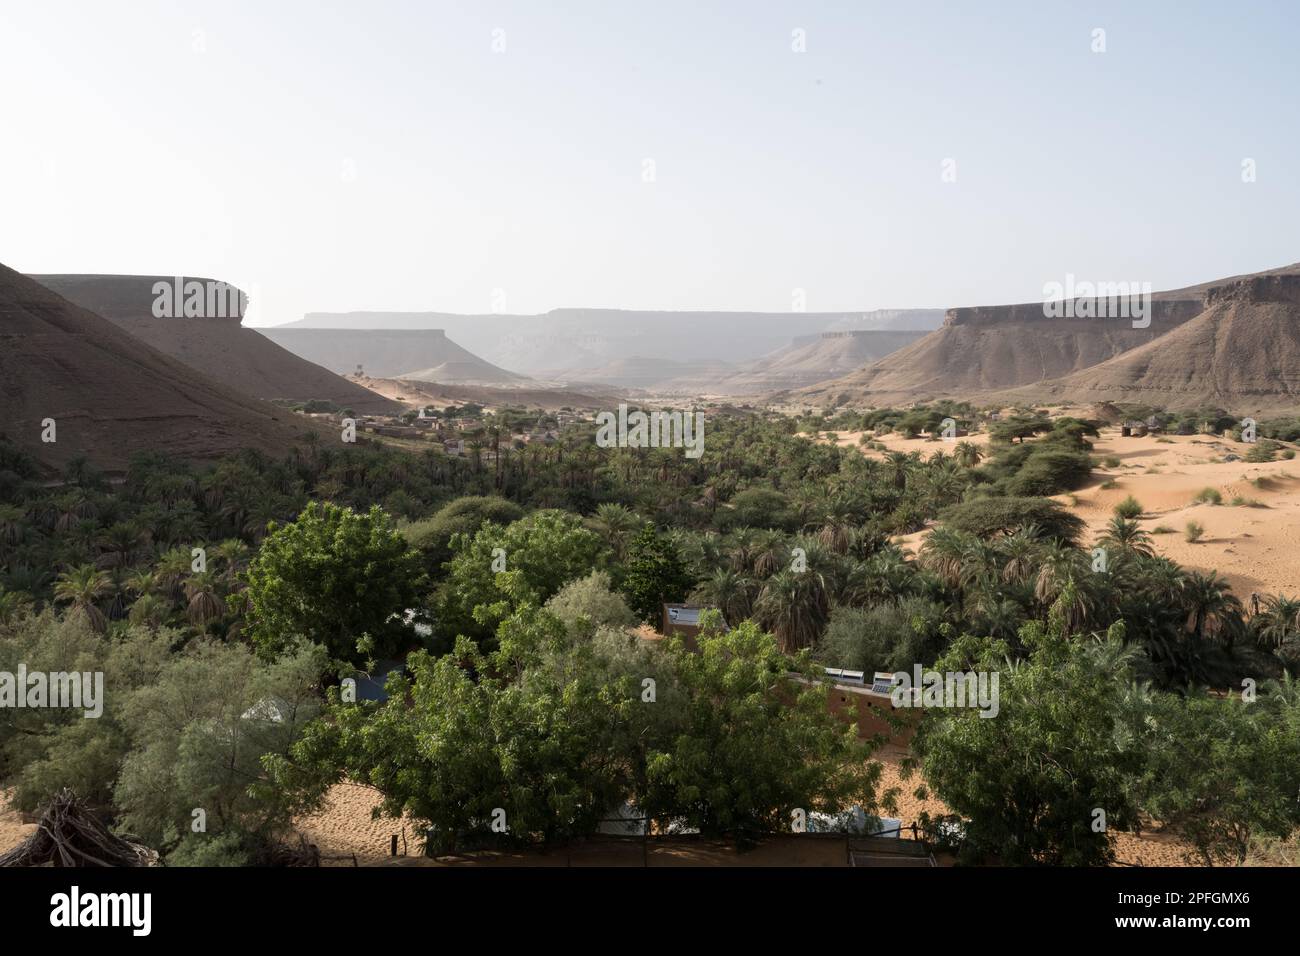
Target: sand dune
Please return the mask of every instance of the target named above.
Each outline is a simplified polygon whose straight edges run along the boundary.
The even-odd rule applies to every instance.
[[[1087,486],[1071,494],[1054,496],[1086,522],[1086,541],[1101,535],[1117,504],[1132,495],[1145,509],[1139,524],[1150,533],[1161,527],[1173,528],[1173,533],[1152,534],[1155,551],[1188,568],[1203,572],[1218,571],[1244,602],[1252,592],[1300,595],[1300,458],[1262,463],[1222,460],[1229,455],[1243,459],[1252,446],[1207,435],[1122,437],[1118,427],[1104,427],[1092,453],[1096,459],[1119,458],[1119,467],[1098,467]],[[951,452],[949,443],[891,434],[872,439],[892,451],[916,452],[927,458],[937,451]],[[884,454],[858,445],[862,432],[835,432],[837,445],[859,448],[867,456],[881,458]],[[1219,491],[1223,505],[1199,504],[1192,500],[1206,487]],[[1205,527],[1205,534],[1197,544],[1186,541],[1183,532],[1192,519]],[[894,539],[914,553],[928,529]],[[987,432],[961,439],[987,446]],[[1262,506],[1230,505],[1238,497]],[[1115,481],[1115,488],[1102,488],[1107,481]],[[1083,408],[1056,411],[1086,413]]]

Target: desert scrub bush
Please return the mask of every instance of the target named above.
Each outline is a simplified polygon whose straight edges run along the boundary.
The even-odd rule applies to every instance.
[[[1281,447],[1278,442],[1268,439],[1262,439],[1255,443],[1245,456],[1245,461],[1256,463],[1273,461]]]
[[[1106,456],[1103,460],[1104,467],[1111,468],[1117,468],[1121,466],[1121,460],[1116,456],[1110,455],[1112,456]]]
[[[1222,495],[1217,489],[1206,487],[1201,490],[1193,499],[1193,504],[1201,504],[1208,503],[1214,505],[1222,505]]]
[[[1257,499],[1247,498],[1240,496],[1235,496],[1231,502],[1231,506],[1236,507],[1267,508],[1268,506]]]
[[[1185,527],[1185,539],[1190,543],[1196,543],[1201,539],[1204,533],[1204,529],[1202,525],[1195,521],[1188,521]]]
[[[1167,437],[1159,437],[1155,439],[1156,443],[1167,444],[1174,444],[1173,440]]]
[[[1287,448],[1281,451],[1280,455],[1283,459],[1288,460],[1294,459],[1296,455],[1296,450]]]
[[[1160,525],[1153,529],[1151,533],[1159,535],[1175,533],[1175,529],[1165,525]]]
[[[1100,484],[1100,489],[1105,490],[1112,490],[1119,487],[1118,482],[1112,479],[1110,479]]]
[[[1130,495],[1114,507],[1114,513],[1118,516],[1127,519],[1137,519],[1143,512],[1143,506],[1131,495]]]

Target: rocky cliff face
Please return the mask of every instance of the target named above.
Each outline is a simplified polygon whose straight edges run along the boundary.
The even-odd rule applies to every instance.
[[[796,400],[817,404],[884,404],[949,397],[977,399],[1068,377],[1165,340],[1224,296],[1289,296],[1300,279],[1295,265],[1264,273],[1221,280],[1184,289],[1153,293],[1149,326],[1137,329],[1128,317],[1100,317],[1095,298],[1083,309],[1075,299],[1075,317],[1052,317],[1041,302],[948,309],[941,327],[918,341],[874,363],[842,377],[795,393]]]
[[[1211,288],[1206,292],[1205,303],[1208,308],[1227,302],[1258,303],[1275,303],[1300,305],[1300,274],[1275,274],[1248,277]]]
[[[1279,414],[1300,411],[1300,277],[1291,273],[1244,277],[1206,289],[1204,311],[1159,339],[1078,373],[1019,389],[1005,396],[1013,400],[1049,400],[1131,402],[1177,409],[1216,405],[1234,414]]]
[[[249,396],[260,399],[327,400],[360,413],[399,413],[402,406],[288,351],[240,324],[247,298],[238,288],[215,280],[187,278],[181,285],[178,299],[176,280],[170,277],[95,275],[45,275],[34,277],[40,284],[99,316],[166,355]],[[202,316],[186,315],[185,287],[191,282],[204,293]],[[172,307],[157,310],[173,314],[155,316],[155,304]]]
[[[187,459],[207,459],[248,447],[276,455],[287,453],[304,431],[317,429],[313,422],[251,397],[158,351],[106,319],[80,307],[30,279],[0,265],[0,430],[47,468],[58,468],[81,454],[105,470],[122,470],[134,453],[154,450]]]

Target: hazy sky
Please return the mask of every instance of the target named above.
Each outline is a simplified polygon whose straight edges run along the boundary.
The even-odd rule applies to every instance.
[[[807,311],[966,305],[1040,299],[1048,280],[1148,281],[1163,289],[1300,260],[1299,8],[1293,3],[1095,3],[499,2],[84,2],[0,0],[0,262],[26,272],[176,273],[224,278],[254,292],[253,324],[289,322],[306,312],[363,309],[490,311],[528,312],[566,306],[789,311],[794,289],[805,289]],[[1242,182],[1242,161],[1254,159],[1257,181]],[[1105,29],[1105,53],[1093,53],[1095,28]],[[955,160],[956,182],[943,182],[944,160]]]

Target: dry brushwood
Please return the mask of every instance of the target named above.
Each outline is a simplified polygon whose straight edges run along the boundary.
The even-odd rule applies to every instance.
[[[320,867],[321,855],[319,848],[314,844],[309,844],[305,837],[299,835],[299,844],[295,846],[285,843],[279,843],[273,846],[268,854],[266,865],[278,867]]]
[[[70,790],[64,789],[54,796],[41,815],[35,832],[22,843],[0,857],[0,867],[25,867],[49,864],[62,867],[134,867],[156,865],[158,854],[144,846],[131,842],[111,832],[89,807]]]

